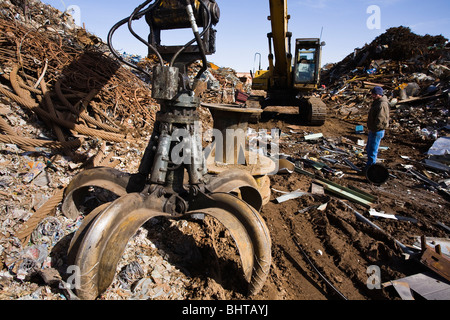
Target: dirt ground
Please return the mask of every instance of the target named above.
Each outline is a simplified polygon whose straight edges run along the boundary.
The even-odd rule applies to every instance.
[[[171,300],[323,300],[396,300],[400,298],[391,286],[380,289],[369,289],[367,271],[370,266],[379,266],[381,273],[381,283],[428,271],[418,260],[403,254],[398,242],[411,247],[419,236],[446,238],[449,234],[436,223],[450,225],[448,200],[408,174],[402,166],[407,161],[400,156],[407,156],[416,161],[421,161],[434,141],[419,138],[413,133],[400,136],[388,131],[381,145],[387,147],[379,156],[393,176],[382,186],[374,185],[348,167],[335,165],[344,175],[323,174],[323,177],[344,186],[355,187],[377,197],[374,210],[404,217],[408,220],[376,219],[368,215],[367,208],[327,193],[323,195],[309,195],[279,203],[275,199],[282,194],[274,190],[289,192],[297,190],[310,192],[312,178],[298,172],[270,175],[272,193],[270,199],[260,212],[269,229],[272,243],[272,264],[265,284],[259,293],[250,297],[246,294],[248,286],[241,271],[238,251],[227,230],[213,219],[195,220],[183,220],[151,219],[131,241],[111,286],[99,299],[104,300],[134,299]],[[354,141],[367,139],[367,135],[355,133],[355,126],[364,122],[343,120],[341,115],[331,109],[326,123],[318,128],[300,125],[294,113],[264,112],[259,124],[249,124],[251,128],[268,130],[277,128],[287,135],[281,138],[280,152],[296,159],[306,155],[310,158],[319,157],[318,151],[323,142],[303,142],[304,133],[322,133],[326,141]],[[9,276],[2,281],[1,299],[15,299],[39,292],[39,299],[62,299],[61,290],[56,287],[47,287],[37,275],[23,281],[16,281]],[[67,249],[76,227],[65,230],[66,236],[51,249],[51,263],[64,278]],[[119,279],[124,266],[138,260],[144,270],[137,278],[128,277],[129,286],[123,287]],[[153,279],[152,287],[159,292],[149,294],[139,286],[139,280]],[[380,227],[382,232],[358,220],[353,209]],[[67,225],[75,225],[74,221],[66,221],[58,209],[55,216]],[[325,210],[310,207],[327,203]],[[356,158],[355,164],[361,166],[365,160]],[[304,167],[305,171],[313,172],[312,168]],[[346,148],[341,144],[335,144],[340,148]],[[284,112],[293,111],[283,107]]]
[[[327,193],[323,195],[307,195],[281,203],[276,201],[280,191],[288,192],[297,191],[310,192],[313,179],[298,172],[270,175],[271,199],[260,212],[269,229],[272,245],[272,263],[267,280],[259,293],[249,298],[237,249],[228,231],[212,219],[170,220],[154,218],[147,222],[131,240],[119,264],[113,284],[100,296],[100,300],[337,300],[400,300],[392,286],[371,290],[367,284],[371,265],[380,267],[382,284],[428,270],[416,258],[404,254],[399,243],[412,249],[420,236],[448,238],[448,232],[437,223],[450,226],[448,199],[408,173],[403,165],[410,165],[436,182],[449,176],[428,171],[419,164],[435,140],[419,136],[421,129],[448,125],[448,98],[445,106],[438,100],[427,100],[426,111],[420,113],[421,107],[392,108],[392,129],[388,130],[379,156],[391,173],[389,180],[380,186],[374,185],[348,167],[337,163],[329,166],[343,172],[342,176],[304,168],[338,184],[359,189],[376,197],[375,210],[404,217],[398,220],[371,217],[365,207]],[[103,106],[105,112],[114,107],[113,114],[135,132],[139,142],[102,143],[98,137],[86,140],[79,151],[89,160],[108,154],[120,163],[114,168],[132,173],[137,170],[150,133],[150,126],[143,129],[134,123],[152,123],[158,106],[152,101],[149,87],[126,71],[117,72],[117,63],[99,63],[98,56],[87,50],[92,44],[73,40],[74,34],[60,31],[66,41],[57,33],[56,42],[15,22],[19,17],[25,25],[32,23],[40,30],[49,22],[44,12],[58,18],[53,25],[61,25],[60,12],[42,9],[40,2],[34,0],[33,15],[40,22],[28,21],[21,8],[16,8],[15,1],[5,2],[2,43],[2,88],[11,86],[9,94],[14,90],[10,76],[16,53],[22,53],[35,84],[42,73],[42,62],[49,58],[47,80],[70,79],[79,81],[66,83],[74,103],[80,103],[78,93],[89,94],[92,79],[99,79],[99,87],[104,89],[91,106]],[[90,163],[55,155],[53,166],[45,171],[52,179],[23,183],[23,177],[29,172],[22,165],[44,157],[25,158],[18,148],[9,142],[0,152],[0,192],[1,200],[0,226],[0,300],[64,300],[73,298],[60,288],[58,281],[44,281],[43,273],[52,272],[67,280],[67,249],[73,236],[83,219],[67,219],[61,212],[61,203],[54,205],[48,217],[56,232],[44,235],[45,228],[39,228],[24,245],[14,237],[44,199],[48,200],[55,190],[69,183],[74,175]],[[364,125],[363,116],[359,121],[340,112],[360,107],[359,96],[348,95],[340,85],[339,77],[353,75],[354,65],[366,53],[363,49],[355,60],[353,53],[330,74],[338,79],[336,86],[327,84],[328,96],[333,102],[342,99],[338,110],[330,102],[328,119],[322,127],[311,127],[299,124],[297,110],[286,108],[264,112],[259,123],[248,125],[254,129],[281,129],[280,152],[296,160],[305,157],[319,161],[321,156],[336,156],[319,148],[326,143],[351,152],[359,140],[367,140],[367,134],[355,134],[355,125]],[[50,129],[42,130],[43,123],[37,120],[21,103],[2,95],[0,101],[0,114],[5,115],[19,135],[46,137]],[[238,79],[226,68],[213,73],[221,86],[221,91],[207,90],[201,101],[211,103],[228,103],[236,88],[228,85]],[[304,142],[304,134],[323,133],[324,140]],[[358,220],[355,211],[377,225],[382,231]],[[212,125],[209,114],[201,112],[204,128]],[[355,155],[352,159],[355,165],[362,166],[364,159]],[[401,78],[397,84],[389,83],[388,88],[414,80]],[[419,64],[409,63],[411,72],[418,71],[423,58]],[[443,90],[448,88],[448,79],[437,85]],[[31,90],[29,95],[43,99],[44,95]],[[89,200],[95,201],[106,197],[100,193]],[[364,88],[349,88],[350,92],[364,92]],[[433,68],[449,69],[429,61]],[[421,47],[408,40],[408,44],[422,51]],[[197,63],[193,68],[193,74],[200,70]],[[96,73],[79,73],[78,68]],[[426,41],[425,48],[437,43]],[[393,63],[395,70],[404,63]]]
[[[225,232],[212,228],[212,222],[202,222],[210,232],[191,233],[198,245],[209,247],[212,263],[202,264],[210,276],[206,281],[199,273],[198,285],[190,288],[190,298],[199,299],[312,300],[385,300],[400,299],[392,286],[380,289],[369,289],[367,283],[369,266],[380,266],[382,284],[427,270],[417,260],[404,255],[395,240],[407,246],[413,246],[416,236],[439,237],[449,236],[435,222],[449,223],[449,203],[441,195],[426,189],[422,183],[413,179],[400,169],[405,160],[400,155],[419,160],[431,145],[431,141],[424,141],[412,136],[396,136],[388,133],[381,144],[388,147],[379,156],[393,175],[385,184],[377,187],[349,168],[342,167],[343,178],[325,177],[344,186],[353,186],[378,198],[375,210],[415,219],[418,221],[406,221],[370,218],[365,207],[343,200],[352,208],[367,217],[386,232],[381,232],[369,225],[358,221],[354,213],[337,197],[328,195],[314,196],[308,195],[279,204],[275,200],[280,194],[272,191],[270,202],[264,206],[261,213],[269,228],[272,240],[272,266],[267,280],[261,292],[250,298],[245,295],[245,282],[239,279],[238,259],[235,248],[229,246],[230,241],[223,235],[218,242],[210,237]],[[325,124],[320,127],[303,127],[304,132],[319,133],[330,139],[346,137],[352,140],[365,139],[364,135],[355,134],[355,122],[342,120],[338,115],[330,114]],[[291,174],[281,174],[270,176],[272,189],[288,191],[310,191],[312,179],[300,173],[295,172]],[[282,114],[274,112],[265,112],[259,124],[249,125],[254,128],[277,128],[289,133],[288,125],[298,124],[293,114]],[[304,143],[289,147],[281,145],[281,152],[294,156],[300,156]],[[313,209],[298,213],[302,209],[325,202],[329,203],[324,211]]]

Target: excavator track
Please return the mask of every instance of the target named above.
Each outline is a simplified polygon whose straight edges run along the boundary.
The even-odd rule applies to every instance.
[[[327,114],[327,107],[323,101],[319,98],[315,97],[310,97],[308,98],[304,98],[302,102],[300,107],[299,112],[301,119],[305,124],[313,126],[321,126],[325,123]]]

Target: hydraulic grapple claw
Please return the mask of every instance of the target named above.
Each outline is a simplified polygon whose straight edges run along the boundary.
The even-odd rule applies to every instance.
[[[152,134],[136,174],[130,174],[109,168],[96,168],[84,171],[76,176],[66,189],[62,210],[68,218],[74,219],[83,214],[80,209],[91,189],[101,188],[112,192],[116,197],[106,197],[97,203],[105,202],[86,215],[79,230],[75,233],[69,248],[68,257],[71,263],[79,268],[79,286],[75,289],[79,299],[95,299],[105,291],[113,281],[117,266],[129,240],[145,222],[155,217],[181,218],[200,213],[212,216],[224,225],[236,243],[242,262],[244,276],[249,284],[249,294],[253,295],[259,292],[267,277],[271,263],[271,240],[267,226],[259,213],[263,202],[257,183],[251,174],[242,170],[231,170],[215,175],[209,174],[202,146],[200,117],[198,111],[200,100],[195,94],[187,74],[188,65],[198,60],[202,60],[203,67],[196,77],[197,81],[208,66],[206,54],[214,52],[215,33],[211,29],[211,24],[217,21],[217,4],[213,0],[195,2],[197,6],[192,6],[190,1],[147,1],[137,8],[130,17],[121,21],[111,29],[108,41],[117,28],[127,23],[131,31],[131,22],[144,16],[151,29],[150,43],[144,41],[159,62],[152,74],[152,97],[162,106],[156,115]],[[160,46],[160,29],[172,25],[174,21],[178,23],[175,28],[191,27],[195,39],[184,46]],[[110,50],[120,59],[120,55],[113,49],[109,40]],[[176,16],[165,13],[173,9]],[[201,33],[198,28],[198,22],[203,29]],[[161,13],[157,20],[153,18]],[[191,46],[197,40],[197,46]],[[185,181],[185,175],[190,179]]]
[[[68,252],[69,263],[80,267],[80,286],[76,291],[79,299],[94,299],[108,288],[113,280],[118,262],[129,240],[145,222],[156,216],[174,217],[164,211],[166,199],[156,191],[151,195],[125,192],[131,175],[111,168],[96,168],[82,172],[74,178],[67,188],[66,196],[63,203],[63,211],[65,215],[74,219],[81,214],[77,207],[83,203],[82,197],[91,186],[107,189],[119,196],[115,201],[102,204],[85,216],[82,224],[73,236]],[[249,294],[256,294],[265,282],[271,264],[271,242],[269,233],[265,224],[259,213],[261,207],[262,199],[254,179],[248,172],[241,170],[230,170],[208,178],[208,183],[205,188],[210,194],[199,192],[191,205],[192,209],[186,215],[201,213],[214,217],[229,231],[237,246],[241,259],[245,278],[249,284]]]
[[[258,184],[252,175],[245,170],[235,169],[231,169],[220,173],[212,178],[206,186],[206,189],[212,193],[222,192],[223,193],[230,193],[234,192],[238,193],[240,198],[249,204],[259,212],[261,210],[263,201],[262,197],[258,189]]]
[[[81,215],[79,208],[84,200],[87,193],[91,187],[97,187],[108,190],[119,196],[127,194],[126,189],[130,179],[131,175],[112,168],[102,167],[94,168],[83,171],[74,177],[74,178],[65,189],[65,195],[62,207],[62,212],[67,218],[74,219]]]
[[[66,188],[65,195],[62,206],[62,212],[67,218],[74,219],[82,215],[79,208],[83,203],[87,196],[90,188],[95,187],[107,190],[120,197],[126,195],[133,175],[128,173],[125,173],[116,169],[104,167],[100,167],[86,170],[76,175]],[[238,193],[240,198],[251,205],[259,212],[262,207],[262,198],[255,180],[249,173],[243,170],[227,170],[215,176],[211,176],[206,186],[207,190],[212,193],[219,192],[224,192],[229,193],[233,192]]]
[[[205,213],[215,218],[221,222],[230,233],[238,248],[242,263],[244,275],[249,284],[249,294],[252,295],[256,294],[260,291],[266,280],[271,264],[271,240],[269,231],[262,217],[252,206],[230,194],[226,193],[215,193],[208,195],[204,195],[200,202],[206,207],[189,212],[190,214],[197,213]]]
[[[137,193],[133,193],[122,197],[111,203],[107,203],[91,212],[86,218],[72,240],[69,250],[70,262],[79,267],[80,273],[80,281],[76,293],[80,299],[95,299],[108,288],[114,278],[118,263],[129,240],[145,222],[157,216],[172,217],[172,216],[157,209],[162,203]],[[229,231],[237,246],[241,259],[244,276],[249,284],[249,295],[256,294],[262,287],[267,277],[271,262],[271,242],[269,233],[263,220],[257,211],[251,206],[233,195],[225,193],[215,193],[210,195],[200,194],[195,206],[200,208],[185,213],[191,215],[200,213],[208,215],[218,220]]]
[[[99,210],[92,211],[93,216],[82,224],[80,228],[82,231],[74,237],[68,255],[73,258],[72,263],[79,267],[80,274],[79,287],[75,289],[79,298],[88,300],[96,298],[107,289],[112,282],[116,271],[117,265],[129,240],[145,222],[156,216],[169,216],[171,215],[155,209],[149,204],[150,200],[137,193],[133,193],[119,198],[113,202],[105,205]]]

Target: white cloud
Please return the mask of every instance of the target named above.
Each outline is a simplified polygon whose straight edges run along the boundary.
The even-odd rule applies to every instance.
[[[414,24],[408,25],[409,28],[414,31],[415,30],[420,31],[425,30],[431,28],[441,27],[445,25],[449,25],[450,21],[450,19],[446,18],[442,18],[444,19],[432,20],[428,21],[418,22]]]
[[[387,6],[394,5],[403,2],[407,1],[405,0],[365,0],[365,3],[369,4],[367,5],[372,5]]]
[[[298,4],[310,7],[319,9],[327,7],[327,2],[330,0],[301,0],[303,1],[298,1]]]

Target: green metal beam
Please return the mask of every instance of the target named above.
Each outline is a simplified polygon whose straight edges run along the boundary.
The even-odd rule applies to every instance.
[[[364,192],[364,191],[354,188],[352,189],[345,187],[333,182],[317,176],[313,174],[298,167],[295,167],[295,171],[302,174],[315,179],[314,182],[323,185],[324,189],[340,196],[351,201],[358,203],[368,208],[372,207],[377,199],[376,197]]]

